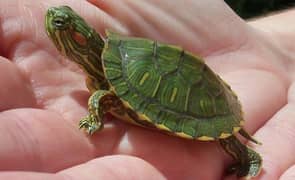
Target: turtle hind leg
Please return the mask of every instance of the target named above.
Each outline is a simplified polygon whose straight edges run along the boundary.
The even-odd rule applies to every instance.
[[[262,157],[256,152],[252,149],[248,147],[247,146],[247,150],[250,162],[250,166],[249,168],[248,175],[246,175],[250,177],[254,177],[256,176],[260,173],[262,166]]]
[[[103,124],[102,119],[103,119],[103,115],[110,110],[113,105],[113,102],[118,99],[112,92],[104,90],[96,90],[90,97],[88,101],[88,108],[89,114],[85,117],[80,120],[79,124],[79,128],[81,129],[85,129],[87,133],[91,135],[92,134],[97,131],[101,130],[103,128]]]
[[[262,159],[260,155],[250,148],[243,144],[233,135],[225,139],[221,139],[219,140],[221,145],[228,154],[236,160],[236,162],[231,166],[227,169],[227,172],[232,173],[236,173],[238,177],[244,177],[249,178],[257,176],[259,174],[262,164]]]

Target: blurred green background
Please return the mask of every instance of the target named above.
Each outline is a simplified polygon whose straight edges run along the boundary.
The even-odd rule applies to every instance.
[[[295,0],[225,0],[226,3],[238,14],[243,18],[245,19],[266,14],[270,12],[276,11],[278,10],[287,9],[293,7],[295,7]]]

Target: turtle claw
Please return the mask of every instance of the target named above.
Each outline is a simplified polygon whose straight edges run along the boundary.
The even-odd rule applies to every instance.
[[[101,121],[97,120],[97,118],[91,115],[89,115],[80,120],[79,125],[79,129],[83,129],[90,135],[94,134],[97,131],[101,130],[103,127],[103,123],[102,125]]]

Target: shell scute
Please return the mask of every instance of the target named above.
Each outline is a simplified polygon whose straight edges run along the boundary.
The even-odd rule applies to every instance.
[[[154,48],[153,61],[158,72],[162,75],[172,73],[177,71],[178,69],[179,64],[181,60],[182,53],[177,49],[170,49],[172,48],[168,45],[163,44],[154,42]]]

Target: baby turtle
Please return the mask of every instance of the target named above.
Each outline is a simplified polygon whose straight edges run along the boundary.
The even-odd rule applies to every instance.
[[[236,160],[235,164],[229,167],[229,171],[236,173],[238,177],[254,177],[260,172],[262,161],[260,155],[239,141],[235,135],[238,133],[254,143],[258,143],[242,128],[244,120],[241,106],[237,97],[228,85],[206,65],[201,58],[178,47],[148,39],[124,36],[107,30],[105,40],[76,13],[68,6],[49,8],[46,15],[46,32],[61,53],[80,66],[87,75],[86,84],[92,95],[89,99],[89,114],[81,120],[79,126],[91,134],[102,129],[103,125],[102,118],[108,112],[118,118],[140,126],[157,129],[179,137],[204,141],[219,141],[224,150]]]

